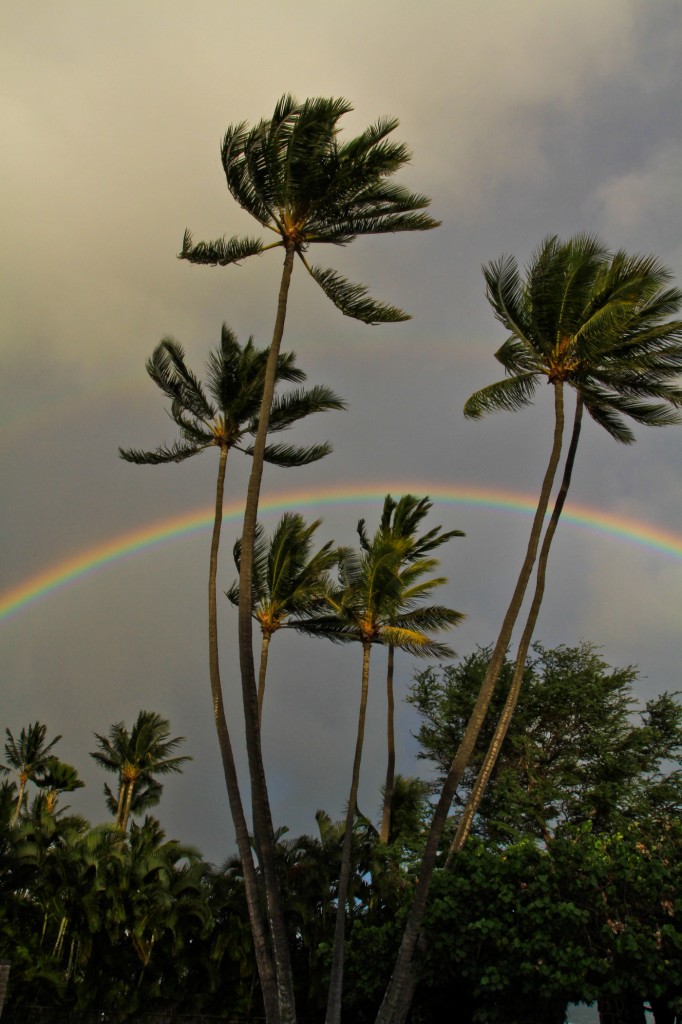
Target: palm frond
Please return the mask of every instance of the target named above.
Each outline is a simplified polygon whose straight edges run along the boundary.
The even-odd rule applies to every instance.
[[[186,230],[183,239],[183,246],[178,258],[197,264],[216,266],[223,266],[240,263],[244,259],[254,255],[261,255],[265,248],[263,242],[259,239],[246,237],[242,238],[220,239],[209,242],[194,243],[190,232]]]
[[[140,465],[154,465],[175,462],[181,462],[197,454],[207,448],[208,444],[201,446],[194,444],[183,444],[178,441],[169,446],[163,446],[153,451],[144,451],[133,449],[124,449],[119,447],[119,455],[123,460]]]
[[[528,332],[523,312],[524,300],[524,289],[516,261],[512,256],[503,256],[499,260],[490,262],[482,268],[486,284],[486,295],[495,313],[496,318],[513,334],[532,349],[534,346]]]
[[[317,385],[309,389],[295,389],[275,397],[270,414],[269,431],[276,431],[286,430],[299,420],[314,413],[337,410],[341,411],[347,408],[345,401],[329,388],[321,385]]]
[[[206,397],[198,379],[186,365],[183,346],[174,339],[167,337],[158,344],[146,365],[147,373],[167,397],[194,416],[204,421],[211,419],[215,414],[215,410]]]
[[[367,287],[359,284],[352,284],[332,269],[324,269],[310,265],[309,272],[328,297],[344,315],[357,319],[368,324],[375,324],[393,322],[402,322],[412,318],[399,308],[375,301],[367,296]]]
[[[623,418],[608,405],[597,402],[592,403],[587,396],[584,396],[585,406],[591,418],[604,429],[616,440],[624,444],[634,443],[636,439],[634,434]]]
[[[308,635],[330,640],[331,642],[339,644],[357,642],[360,638],[359,630],[354,624],[343,621],[332,615],[323,615],[298,620],[292,620],[290,626],[297,631]]]
[[[286,468],[301,467],[318,461],[330,454],[333,450],[331,444],[325,442],[304,447],[294,445],[278,444],[266,445],[264,459],[271,464]],[[253,445],[242,449],[247,455],[253,455]]]
[[[445,606],[435,605],[423,605],[404,614],[400,613],[396,617],[393,624],[400,627],[413,629],[425,633],[448,629],[459,625],[466,618],[464,614]]]
[[[502,411],[514,411],[529,405],[538,385],[537,373],[527,373],[504,379],[479,390],[469,397],[464,407],[464,414],[467,418],[478,419],[491,412]]]
[[[435,657],[444,659],[454,657],[454,652],[448,645],[435,641],[419,631],[392,625],[388,625],[383,630],[381,636],[377,638],[375,642],[385,645],[392,645],[416,657]]]
[[[528,372],[535,373],[544,371],[543,361],[538,356],[534,349],[530,349],[524,341],[512,335],[505,342],[495,354],[495,359],[503,365],[508,374],[519,374]]]

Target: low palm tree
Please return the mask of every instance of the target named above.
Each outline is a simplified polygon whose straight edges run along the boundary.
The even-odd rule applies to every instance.
[[[443,576],[424,581],[422,577],[436,568],[437,560],[430,558],[409,559],[408,554],[413,544],[413,538],[395,536],[380,528],[369,542],[362,519],[358,524],[361,546],[359,552],[344,547],[339,552],[339,585],[326,595],[331,613],[304,620],[294,625],[299,631],[325,637],[339,643],[360,642],[362,650],[361,692],[356,741],[340,871],[335,932],[326,1024],[331,1024],[340,1010],[343,980],[346,905],[351,871],[351,847],[354,819],[356,815],[368,693],[371,648],[375,644],[392,645],[421,657],[450,657],[453,653],[448,646],[432,639],[431,633],[457,624],[462,618],[460,613],[440,605],[422,605],[434,590],[448,581]]]
[[[141,710],[130,732],[122,722],[114,723],[106,736],[95,733],[100,750],[89,754],[101,767],[118,775],[119,791],[115,824],[124,834],[127,830],[135,789],[139,784],[156,781],[154,776],[180,772],[184,763],[191,760],[191,756],[168,756],[183,742],[184,737],[170,738],[170,727],[168,721],[155,712]]]
[[[204,387],[186,364],[182,346],[172,339],[162,341],[147,364],[147,372],[171,403],[171,416],[180,430],[181,440],[153,451],[121,450],[123,459],[139,464],[156,464],[182,461],[208,449],[217,449],[219,453],[214,516],[209,565],[208,594],[209,668],[214,718],[220,748],[226,786],[240,854],[244,859],[245,885],[254,931],[254,939],[269,1019],[276,1022],[278,1013],[266,936],[260,914],[257,882],[248,829],[241,799],[231,742],[224,709],[219,660],[216,590],[216,581],[224,502],[224,487],[228,455],[232,448],[253,455],[251,439],[257,433],[268,351],[254,347],[252,339],[242,348],[233,332],[223,324],[219,349],[210,353],[206,364],[207,380]],[[326,387],[318,386],[308,389],[298,388],[273,398],[269,427],[269,433],[282,432],[310,413],[345,408],[342,400]],[[280,444],[267,444],[262,455],[265,460],[281,466],[302,466],[324,457],[332,448],[326,443],[305,447]],[[300,383],[306,380],[306,374],[297,367],[295,353],[282,353],[277,359],[275,374],[277,382]]]
[[[682,304],[682,292],[669,286],[671,274],[655,257],[610,253],[597,238],[581,234],[564,243],[555,236],[546,239],[533,256],[523,280],[514,259],[506,256],[484,267],[488,301],[510,336],[496,355],[509,377],[475,393],[465,404],[465,414],[473,419],[495,410],[514,411],[529,404],[541,380],[553,385],[555,418],[552,446],[524,560],[473,713],[445,781],[434,815],[415,895],[394,972],[377,1019],[377,1024],[400,1024],[406,1016],[412,962],[442,831],[456,790],[483,724],[533,569],[561,453],[564,424],[564,387],[571,386],[592,418],[618,440],[627,444],[635,438],[624,417],[646,425],[661,426],[680,421],[676,410],[682,403],[682,391],[677,384],[682,367],[682,321],[668,319]]]
[[[63,762],[55,756],[49,758],[35,781],[44,796],[45,810],[49,813],[54,813],[55,807],[60,794],[75,791],[85,785],[78,775],[76,768]]]
[[[247,750],[254,800],[254,827],[261,853],[276,964],[282,1024],[293,1024],[296,1016],[289,953],[277,877],[275,840],[261,752],[256,679],[252,645],[252,583],[255,536],[265,448],[278,357],[285,324],[289,288],[296,256],[341,313],[370,324],[409,319],[402,310],[370,299],[364,286],[350,283],[333,270],[309,264],[306,254],[312,245],[345,245],[359,236],[431,229],[439,223],[423,212],[431,201],[425,196],[411,192],[389,180],[410,159],[408,148],[389,139],[399,122],[383,118],[356,137],[343,143],[339,139],[339,120],[353,108],[346,100],[317,98],[300,103],[287,94],[277,104],[271,117],[250,128],[243,122],[227,129],[221,153],[228,189],[239,204],[275,237],[269,246],[259,238],[235,238],[195,244],[186,231],[180,257],[196,264],[229,265],[272,248],[284,249],[284,260],[243,523],[240,582],[239,643]]]
[[[418,498],[410,494],[404,495],[397,502],[390,494],[385,497],[379,530],[386,535],[398,539],[409,539],[410,543],[404,556],[405,562],[414,562],[452,538],[464,536],[461,530],[452,530],[442,534],[440,525],[420,536],[416,534],[422,521],[433,507],[429,497]],[[386,689],[387,687],[387,747],[388,751],[386,779],[383,792],[382,822],[380,832],[380,842],[388,843],[391,828],[391,810],[394,791],[395,763],[394,706],[394,690],[393,686],[394,672],[395,644],[389,642],[388,648]],[[370,543],[363,526],[360,535],[361,546],[368,551]]]
[[[15,808],[11,823],[12,827],[16,826],[24,800],[26,787],[29,781],[36,781],[47,766],[52,756],[50,751],[61,738],[60,734],[48,743],[45,742],[48,727],[37,721],[27,728],[23,728],[16,740],[10,729],[6,728],[5,754],[8,764],[0,767],[7,771],[14,771],[19,777],[19,786]]]
[[[322,520],[317,520],[308,525],[299,513],[285,512],[269,540],[264,535],[262,526],[258,523],[254,551],[253,584],[253,617],[259,624],[262,636],[258,688],[258,716],[261,725],[269,646],[273,634],[283,628],[290,627],[297,621],[322,610],[325,606],[327,592],[330,586],[329,572],[339,559],[331,540],[311,556],[312,538]],[[227,592],[228,599],[236,606],[239,602],[239,582],[235,581]],[[238,572],[241,564],[241,541],[237,540],[232,551]]]

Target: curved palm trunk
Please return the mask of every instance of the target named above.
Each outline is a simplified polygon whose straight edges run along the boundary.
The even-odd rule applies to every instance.
[[[209,666],[213,711],[228,796],[242,867],[248,909],[254,944],[255,957],[263,996],[267,1024],[281,1024],[275,976],[259,901],[257,877],[248,829],[241,799],[235,762],[224,709],[219,664],[216,589],[217,567],[222,522],[224,486],[228,449],[224,446],[221,450],[216,489],[215,511],[210,556],[208,597],[209,613]]]
[[[388,752],[387,769],[384,791],[382,822],[380,834],[380,842],[384,844],[388,843],[390,831],[395,770],[395,744],[394,721],[394,691],[393,686],[395,646],[389,643],[388,655],[387,678],[386,682],[387,690],[387,748]]]
[[[269,647],[271,636],[269,632],[264,631],[262,635],[261,654],[258,683],[258,694],[257,698],[258,704],[258,723],[260,728],[262,721],[262,709],[264,698],[265,685],[267,669]]]
[[[361,692],[356,745],[352,773],[352,778],[344,834],[338,892],[334,940],[326,1019],[326,1024],[339,1024],[341,1016],[341,1006],[343,986],[345,928],[346,907],[351,870],[353,827],[357,811],[357,800],[364,735],[368,689],[371,642],[363,640],[363,658]]]
[[[239,609],[239,649],[246,742],[253,798],[253,814],[254,832],[263,871],[270,930],[273,946],[279,1005],[282,1024],[295,1024],[295,1005],[290,953],[282,909],[276,867],[275,839],[261,750],[257,695],[252,642],[252,580],[255,533],[264,460],[264,452],[275,385],[276,371],[286,315],[287,300],[295,253],[294,246],[287,246],[280,288],[275,325],[266,367],[263,394],[245,506],[241,551]]]
[[[408,994],[412,970],[412,960],[426,909],[426,903],[443,829],[458,785],[469,760],[485,718],[523,600],[536,557],[545,514],[549,503],[553,483],[561,452],[564,419],[563,404],[563,383],[556,379],[553,383],[555,403],[555,423],[552,449],[545,474],[523,565],[472,714],[443,786],[433,817],[423,856],[417,885],[393,973],[376,1019],[376,1024],[402,1024],[409,1010]]]
[[[506,701],[493,737],[464,810],[449,852],[445,867],[450,865],[452,856],[461,849],[468,836],[474,816],[477,811],[503,744],[520,694],[527,655],[537,620],[544,593],[548,559],[555,532],[563,509],[570,484],[581,427],[583,405],[582,400],[578,395],[572,434],[559,493],[543,541],[539,557],[535,590],[526,625],[519,644],[512,679]]]

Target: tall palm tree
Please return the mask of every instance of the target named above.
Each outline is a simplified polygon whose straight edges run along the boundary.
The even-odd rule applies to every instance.
[[[303,617],[319,612],[325,607],[325,595],[330,586],[329,571],[338,561],[338,554],[333,548],[333,541],[326,542],[315,554],[311,555],[312,537],[322,521],[318,520],[308,525],[299,513],[285,512],[268,541],[258,523],[254,551],[253,582],[254,619],[259,623],[262,636],[258,688],[258,706],[259,726],[261,722],[270,641],[274,633]],[[239,582],[235,581],[227,592],[228,599],[236,606],[239,602]],[[241,564],[241,541],[237,540],[232,551],[238,572]]]
[[[528,404],[542,379],[553,386],[555,415],[553,441],[524,560],[474,711],[453,761],[435,811],[415,895],[394,972],[377,1019],[378,1024],[395,1024],[405,1018],[412,957],[421,925],[440,839],[457,785],[468,762],[489,706],[534,565],[556,470],[560,460],[564,422],[564,385],[571,386],[592,418],[618,440],[627,444],[635,439],[623,416],[654,427],[678,422],[676,408],[682,404],[682,391],[677,384],[682,366],[682,321],[668,319],[682,304],[682,292],[669,286],[671,274],[654,256],[631,256],[621,251],[611,254],[597,238],[580,234],[564,243],[555,236],[547,238],[533,255],[523,280],[514,259],[506,256],[484,267],[488,301],[510,336],[496,355],[509,377],[475,393],[465,405],[465,415],[475,419],[494,409],[514,411]]]
[[[61,738],[60,734],[46,744],[47,726],[37,721],[26,728],[22,728],[19,737],[15,739],[10,729],[6,728],[7,740],[5,744],[6,766],[1,766],[5,771],[12,770],[19,776],[19,786],[15,808],[11,824],[13,828],[17,824],[24,798],[27,782],[36,780],[46,767],[52,755],[50,751]]]
[[[410,494],[404,495],[397,502],[389,493],[385,498],[379,530],[386,535],[411,541],[404,556],[406,562],[414,562],[452,538],[464,536],[461,530],[452,530],[442,534],[440,525],[420,536],[416,536],[419,526],[433,506],[428,496],[420,499]],[[389,642],[387,664],[387,771],[383,794],[382,822],[380,832],[380,843],[388,843],[391,827],[391,811],[394,789],[395,764],[394,703],[394,691],[393,687],[394,671],[395,645]],[[370,543],[363,526],[360,535],[361,546],[367,551]]]
[[[172,339],[166,339],[159,344],[147,364],[147,372],[171,403],[171,415],[180,430],[181,440],[153,451],[121,450],[123,459],[139,464],[155,464],[182,461],[210,448],[217,448],[219,453],[214,519],[209,562],[208,599],[209,665],[213,709],[227,791],[240,855],[244,858],[245,886],[253,919],[254,939],[269,1020],[276,1021],[278,1012],[264,926],[260,917],[257,881],[247,824],[242,805],[232,747],[224,709],[220,675],[216,591],[217,568],[223,512],[225,476],[229,451],[236,448],[252,456],[253,448],[250,439],[257,433],[268,351],[254,347],[252,339],[242,348],[233,332],[223,324],[219,350],[211,352],[206,364],[207,378],[205,388],[186,364],[182,346]],[[326,387],[317,386],[309,389],[298,388],[273,398],[268,433],[286,431],[297,421],[314,412],[345,408],[342,400]],[[266,444],[262,455],[265,460],[281,466],[301,466],[320,459],[332,450],[326,443],[304,447],[280,444]],[[294,353],[281,353],[274,368],[276,382],[302,383],[307,375],[296,366]]]
[[[423,576],[435,568],[437,560],[431,558],[407,559],[414,538],[394,536],[380,528],[369,543],[362,520],[357,524],[361,543],[360,552],[347,548],[339,550],[339,585],[326,596],[331,613],[304,620],[294,626],[300,631],[328,638],[338,643],[359,642],[362,648],[361,692],[356,741],[340,871],[335,932],[327,1012],[327,1024],[340,1020],[343,977],[346,905],[351,871],[351,845],[354,819],[356,815],[368,693],[371,648],[374,644],[393,645],[418,656],[450,657],[453,653],[449,647],[432,639],[429,633],[456,625],[462,618],[460,613],[440,605],[422,605],[434,590],[447,581],[442,576],[424,581]]]
[[[284,249],[284,260],[243,523],[240,583],[239,642],[247,750],[254,797],[254,825],[261,853],[274,949],[283,1024],[295,1021],[293,983],[276,872],[274,835],[260,744],[256,681],[252,645],[252,591],[253,552],[266,438],[275,380],[275,370],[284,329],[290,280],[296,255],[329,298],[344,314],[368,323],[395,322],[409,318],[400,309],[370,299],[364,286],[350,283],[333,270],[310,265],[305,252],[314,244],[344,245],[359,236],[431,229],[439,223],[423,212],[431,201],[389,180],[410,159],[408,148],[389,139],[398,122],[385,117],[345,144],[339,141],[339,120],[352,109],[347,100],[316,98],[300,103],[287,94],[277,103],[272,117],[250,128],[243,122],[227,129],[221,153],[228,188],[237,202],[277,239],[267,246],[258,238],[235,238],[194,245],[190,233],[186,231],[180,257],[197,264],[228,265],[273,248]]]
[[[452,854],[460,849],[466,838],[504,741],[519,697],[525,664],[544,594],[549,553],[569,489],[581,430],[583,408],[620,443],[631,443],[636,438],[622,417],[627,416],[644,425],[659,426],[680,421],[674,409],[681,402],[682,391],[675,385],[682,370],[681,321],[660,323],[661,317],[677,310],[682,302],[682,291],[662,288],[671,275],[650,257],[627,257],[619,253],[609,264],[604,276],[618,275],[630,280],[632,307],[623,324],[639,346],[642,330],[663,327],[653,353],[647,348],[644,364],[639,364],[639,354],[624,336],[616,334],[613,345],[582,357],[589,366],[577,367],[565,380],[576,392],[574,424],[560,487],[540,550],[535,588],[528,615],[518,647],[510,689],[493,737],[466,805],[451,847]],[[668,404],[652,405],[647,401],[654,396]],[[589,378],[597,376],[601,389],[595,388]],[[652,305],[659,302],[658,312]],[[514,373],[512,359],[509,368]]]
[[[127,830],[129,817],[135,789],[138,784],[155,780],[155,776],[182,771],[182,765],[192,757],[186,755],[172,757],[168,756],[183,742],[184,737],[170,738],[169,722],[155,712],[141,710],[130,732],[122,722],[114,723],[106,736],[95,733],[100,751],[91,752],[90,756],[107,771],[116,772],[119,780],[119,794],[115,824],[124,834]]]

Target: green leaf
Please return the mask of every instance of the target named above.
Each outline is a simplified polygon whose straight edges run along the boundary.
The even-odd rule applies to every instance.
[[[374,301],[367,296],[367,288],[363,285],[351,283],[332,269],[324,269],[314,266],[308,268],[311,275],[337,308],[345,315],[369,324],[400,322],[412,319],[408,314],[396,307]]]
[[[252,255],[260,255],[264,250],[263,240],[247,237],[215,240],[207,243],[201,242],[194,245],[190,231],[186,229],[183,240],[183,246],[178,258],[186,260],[191,263],[216,266],[223,266],[238,263]]]

